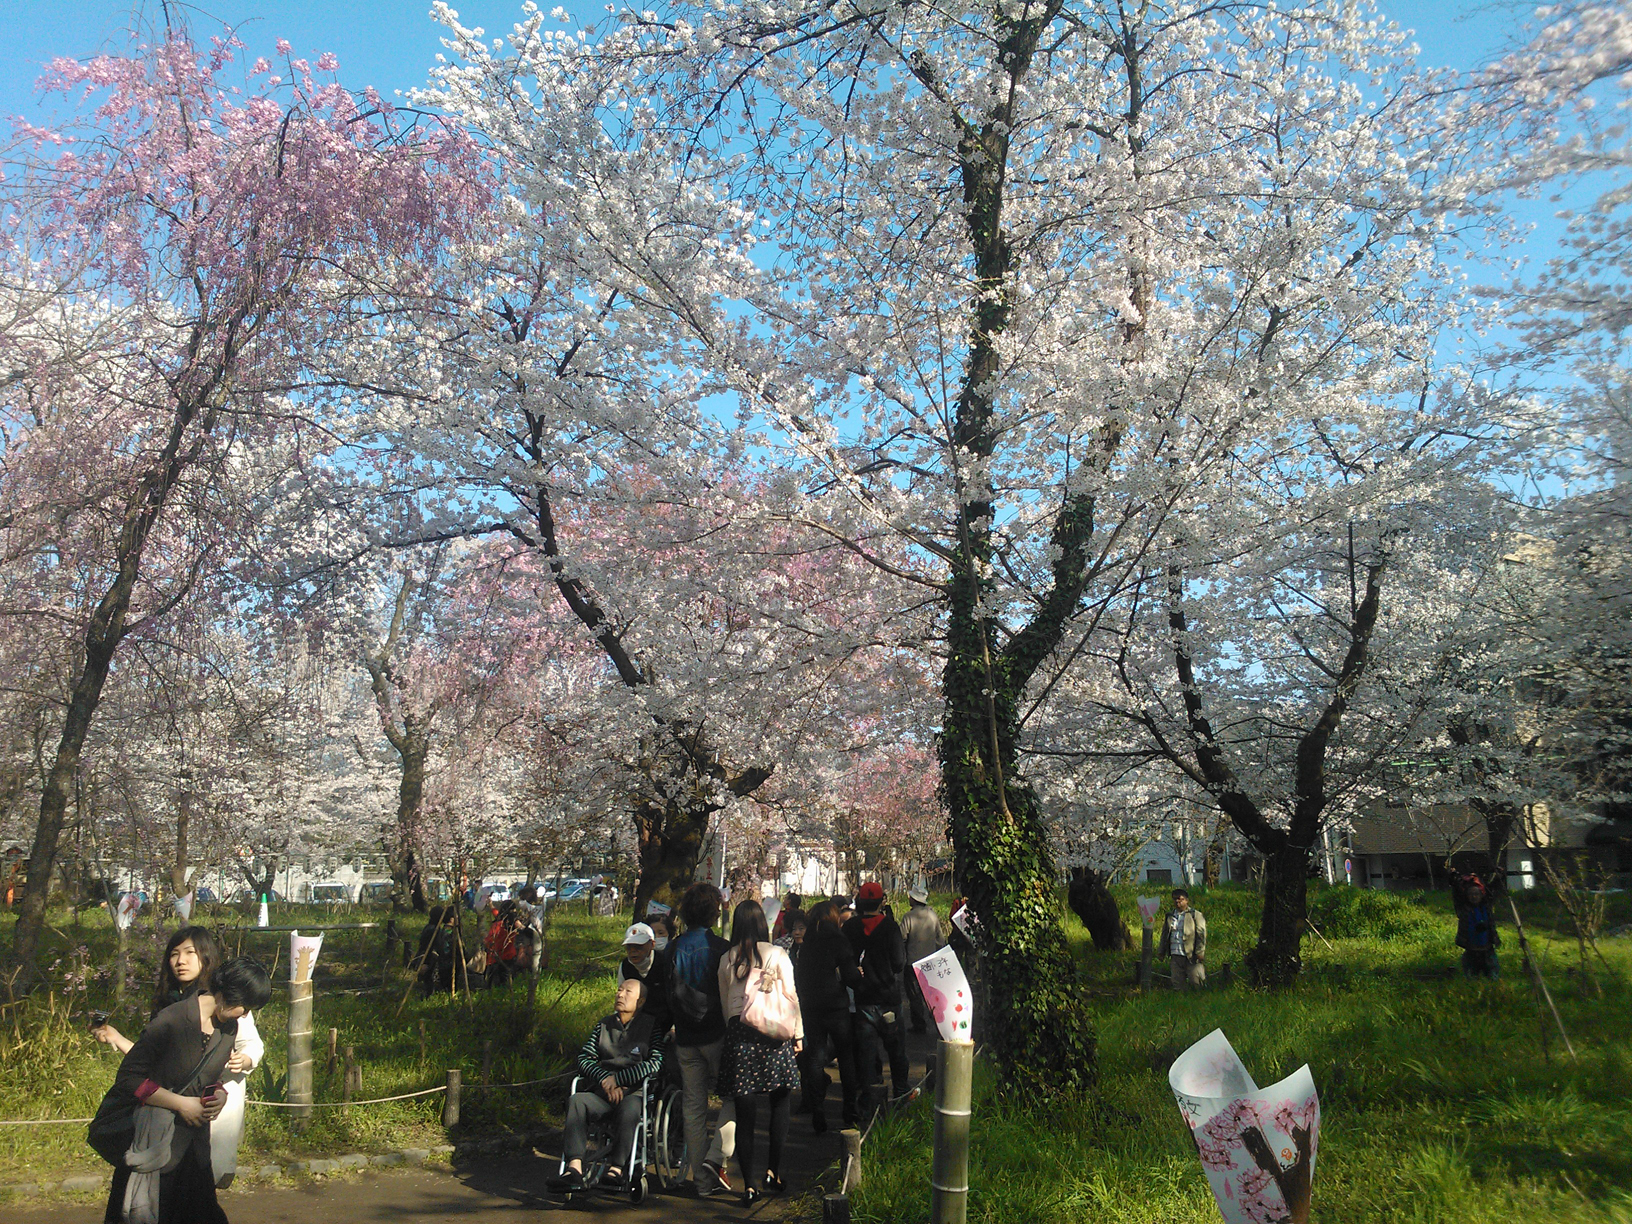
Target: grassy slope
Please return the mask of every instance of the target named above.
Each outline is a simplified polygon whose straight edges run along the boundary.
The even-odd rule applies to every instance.
[[[564,971],[545,974],[538,989],[536,1019],[525,1014],[526,987],[422,1001],[415,991],[397,1015],[408,980],[398,961],[382,987],[383,933],[331,933],[319,962],[314,1011],[317,1101],[341,1099],[341,1075],[325,1073],[327,1029],[338,1028],[340,1046],[352,1045],[363,1068],[363,1098],[387,1096],[443,1083],[446,1068],[461,1067],[466,1085],[479,1082],[483,1040],[493,1040],[493,1080],[502,1083],[538,1079],[557,1072],[610,1002],[623,920],[560,915],[552,924],[551,961]],[[46,962],[62,958],[53,974],[59,982],[74,963],[73,948],[88,950],[90,992],[64,996],[60,990],[0,1009],[0,1074],[7,1118],[84,1117],[92,1115],[118,1067],[118,1056],[86,1035],[85,1015],[90,1007],[110,1007],[106,968],[114,963],[115,940],[104,913],[86,912],[75,924],[67,913],[57,915]],[[350,1109],[319,1109],[312,1124],[297,1134],[283,1111],[251,1105],[241,1163],[443,1143],[440,1095],[415,1100]],[[105,1169],[84,1143],[84,1126],[0,1127],[0,1186]],[[464,1124],[472,1130],[521,1129],[559,1118],[563,1086],[464,1094]],[[264,1063],[251,1077],[251,1096],[281,1100],[286,1069],[286,941],[271,1005],[257,1018],[268,1049]],[[144,921],[131,942],[141,981],[150,982],[161,944]],[[337,921],[328,911],[289,906],[274,915],[279,926]],[[128,1036],[138,1034],[146,1018],[146,1001],[134,995],[114,1021]],[[228,935],[269,961],[277,936]],[[224,906],[202,920],[223,924],[246,921]],[[9,942],[12,918],[0,918],[0,942]],[[426,1056],[420,1060],[420,1021],[426,1032]],[[417,939],[420,919],[404,926]]]
[[[1483,1224],[1632,1219],[1632,1027],[1627,1024],[1632,939],[1605,940],[1603,947],[1621,982],[1606,981],[1602,1000],[1580,987],[1574,947],[1551,900],[1528,898],[1521,909],[1580,1059],[1572,1065],[1549,1032],[1551,1059],[1543,1060],[1540,1026],[1509,922],[1503,924],[1503,980],[1495,984],[1419,976],[1456,964],[1453,921],[1445,894],[1408,898],[1335,889],[1315,902],[1331,946],[1312,936],[1306,944],[1308,977],[1295,993],[1269,996],[1237,986],[1199,996],[1139,995],[1128,989],[1137,955],[1094,954],[1074,917],[1066,925],[1096,1002],[1102,1065],[1102,1090],[1086,1110],[998,1100],[987,1082],[977,1088],[970,1219],[995,1224],[1092,1220],[1099,1224],[1175,1224],[1219,1219],[1165,1077],[1172,1056],[1216,1026],[1224,1029],[1261,1085],[1310,1062],[1322,1101],[1323,1123],[1315,1183],[1315,1221],[1478,1221]],[[869,1142],[866,1185],[855,1201],[857,1220],[918,1224],[927,1217],[931,1118],[928,1107],[876,1129]],[[1227,886],[1197,899],[1210,924],[1209,971],[1240,959],[1254,938],[1258,898]],[[1609,925],[1627,922],[1625,897]]]

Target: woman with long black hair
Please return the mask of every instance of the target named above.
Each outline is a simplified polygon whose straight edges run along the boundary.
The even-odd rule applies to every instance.
[[[212,1163],[218,1186],[225,1187],[235,1178],[237,1153],[244,1130],[247,1075],[262,1061],[264,1046],[253,1017],[247,1013],[238,1019],[233,1048],[226,1065],[226,1099],[221,1113],[211,1126]],[[166,1008],[191,996],[207,983],[223,958],[218,940],[210,929],[200,926],[185,926],[172,935],[167,945],[149,1019],[154,1019]],[[124,1055],[136,1044],[109,1023],[92,1030],[93,1036]]]
[[[762,1196],[761,1184],[755,1182],[753,1171],[758,1095],[769,1095],[770,1110],[768,1160],[762,1183],[764,1193],[781,1193],[780,1168],[790,1117],[790,1095],[800,1082],[796,1055],[802,1047],[804,1032],[795,987],[793,966],[785,950],[770,942],[768,925],[758,900],[740,902],[733,914],[730,949],[721,959],[717,978],[727,1026],[719,1080],[721,1095],[730,1094],[736,1111],[736,1153],[744,1184],[743,1203],[750,1206]],[[772,1017],[771,1028],[792,1030],[790,1036],[778,1036],[754,1025]]]
[[[271,989],[267,971],[256,962],[239,957],[216,967],[206,987],[163,1009],[127,1052],[89,1130],[89,1142],[115,1169],[105,1214],[107,1224],[138,1220],[167,1224],[227,1224],[217,1200],[210,1146],[210,1126],[227,1101],[221,1081],[231,1055],[239,1019],[270,1001]]]

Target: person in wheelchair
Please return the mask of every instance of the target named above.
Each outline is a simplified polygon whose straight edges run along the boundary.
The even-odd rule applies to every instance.
[[[577,1054],[581,1081],[594,1085],[591,1090],[575,1091],[569,1101],[563,1136],[563,1169],[548,1182],[551,1189],[570,1193],[586,1187],[583,1171],[591,1124],[615,1115],[618,1137],[600,1186],[615,1190],[627,1189],[635,1134],[642,1115],[641,1083],[662,1073],[667,1038],[642,1011],[646,990],[644,982],[635,977],[618,983],[614,1011],[599,1022]]]

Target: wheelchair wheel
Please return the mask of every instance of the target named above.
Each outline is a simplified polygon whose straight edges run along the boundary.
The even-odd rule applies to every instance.
[[[664,1096],[659,1106],[653,1134],[654,1163],[657,1167],[660,1185],[667,1189],[680,1185],[685,1174],[686,1156],[683,1119],[682,1091],[678,1088],[671,1088]]]
[[[647,1178],[643,1173],[634,1177],[629,1188],[629,1197],[632,1204],[638,1205],[646,1198],[648,1189]]]

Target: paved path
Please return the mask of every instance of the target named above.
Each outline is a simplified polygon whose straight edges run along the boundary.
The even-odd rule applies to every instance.
[[[575,1195],[569,1205],[547,1191],[544,1181],[558,1166],[554,1153],[530,1156],[472,1162],[455,1168],[370,1171],[280,1188],[244,1186],[222,1194],[222,1202],[232,1224],[424,1224],[444,1220],[468,1220],[476,1224],[516,1224],[538,1220],[541,1212],[573,1212],[595,1218],[616,1216],[633,1224],[664,1221],[692,1224],[723,1220],[779,1221],[787,1213],[791,1197],[766,1198],[747,1211],[737,1195],[721,1195],[701,1200],[664,1192],[653,1193],[637,1208],[625,1196],[594,1193]],[[836,1162],[843,1146],[836,1129],[817,1137],[804,1116],[794,1117],[784,1158],[784,1177],[793,1193],[802,1192],[818,1174]],[[101,1224],[102,1204],[60,1204],[5,1207],[5,1224]],[[922,1075],[933,1048],[927,1038],[914,1038],[910,1047],[915,1080]],[[838,1086],[831,1087],[827,1114],[832,1122],[838,1115]],[[758,1157],[763,1163],[765,1138],[762,1122]]]

